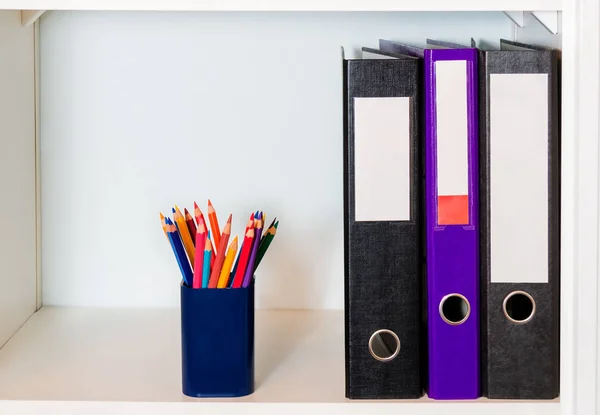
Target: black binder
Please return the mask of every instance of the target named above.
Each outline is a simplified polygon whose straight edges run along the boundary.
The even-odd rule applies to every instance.
[[[559,395],[559,317],[560,227],[560,174],[558,84],[558,61],[556,52],[509,41],[501,41],[501,50],[480,51],[480,250],[482,321],[482,387],[485,397],[503,399],[552,399]]]
[[[364,48],[363,59],[344,59],[344,207],[345,277],[345,322],[346,394],[348,398],[378,399],[393,398],[417,398],[422,396],[421,358],[422,336],[420,317],[423,258],[422,241],[421,182],[422,178],[419,119],[421,77],[420,60]]]

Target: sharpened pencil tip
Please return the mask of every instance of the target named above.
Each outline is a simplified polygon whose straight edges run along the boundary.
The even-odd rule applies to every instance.
[[[176,213],[176,212],[175,208],[172,208],[172,213]]]
[[[194,207],[195,209],[199,209],[198,205],[197,204],[195,200],[194,203]]]
[[[231,223],[232,219],[232,214],[230,214],[228,218],[228,219],[227,223]]]
[[[163,214],[162,213],[161,211],[160,213],[160,217],[161,221],[165,218]]]

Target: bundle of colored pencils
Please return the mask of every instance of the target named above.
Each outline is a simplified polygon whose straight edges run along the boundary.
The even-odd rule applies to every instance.
[[[279,222],[275,218],[269,227],[263,232],[266,216],[261,210],[251,214],[245,229],[244,237],[237,256],[238,248],[238,236],[228,245],[231,233],[232,214],[229,215],[226,225],[220,229],[217,214],[210,200],[208,200],[208,224],[198,205],[194,201],[194,218],[185,208],[183,214],[176,205],[173,209],[173,219],[166,217],[161,213],[160,217],[163,230],[171,246],[183,277],[184,285],[194,288],[244,288],[250,285],[254,279],[254,274],[275,236]]]

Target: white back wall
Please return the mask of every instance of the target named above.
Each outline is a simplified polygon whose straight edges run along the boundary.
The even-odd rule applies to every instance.
[[[502,13],[314,13],[181,13],[51,12],[41,20],[41,101],[42,257],[43,301],[45,305],[178,307],[180,272],[159,223],[159,212],[169,213],[173,204],[190,209],[196,199],[206,213],[206,200],[211,197],[223,226],[229,212],[233,213],[234,234],[241,236],[249,213],[260,208],[268,214],[267,223],[276,216],[281,220],[277,236],[258,271],[256,298],[258,308],[343,308],[344,287],[343,278],[342,67],[340,46],[345,46],[347,55],[356,56],[361,45],[375,47],[379,37],[424,44],[426,37],[468,43],[471,37],[493,42],[513,36],[513,26]]]

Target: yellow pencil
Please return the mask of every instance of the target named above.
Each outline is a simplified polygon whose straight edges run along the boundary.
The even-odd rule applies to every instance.
[[[191,238],[185,218],[176,205],[174,209],[173,208],[174,219],[177,223],[179,232],[184,245],[185,250],[188,256],[190,263],[194,265],[195,259],[195,251],[194,244]]]
[[[236,236],[230,245],[227,251],[227,254],[225,258],[219,278],[217,288],[226,288],[228,285],[230,273],[233,263],[238,247],[238,237]]]

